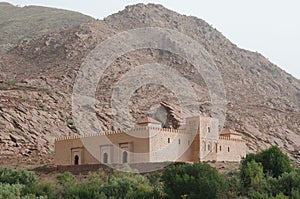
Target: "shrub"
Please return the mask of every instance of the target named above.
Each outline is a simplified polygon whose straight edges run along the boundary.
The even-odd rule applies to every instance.
[[[21,189],[22,189],[24,185],[16,184],[0,183],[0,199],[12,199],[19,198],[21,193]]]
[[[148,199],[161,198],[160,192],[159,192],[153,187],[148,184],[141,184],[136,187],[136,188],[131,190],[127,193],[125,198],[128,199]]]
[[[275,195],[281,193],[282,193],[288,196],[295,196],[300,193],[300,168],[296,168],[296,169],[289,173],[285,173],[281,176],[277,178],[274,178],[270,180],[271,190],[274,196]]]
[[[69,185],[73,185],[75,184],[77,180],[75,176],[72,173],[68,172],[63,172],[65,173],[58,174],[56,178],[57,178],[59,184],[64,186],[67,185],[67,186]]]
[[[103,170],[99,170],[95,172],[89,172],[86,178],[84,183],[88,185],[96,186],[100,186],[99,187],[105,183],[106,180],[107,182],[107,176],[104,172]]]
[[[24,198],[42,199],[46,198],[49,199],[56,198],[56,196],[54,194],[55,191],[53,190],[56,190],[56,187],[51,183],[40,182],[33,185],[23,187],[21,194],[23,196],[27,196]]]
[[[225,180],[223,176],[219,175],[218,171],[207,164],[197,163],[192,164],[187,164],[175,165],[165,169],[162,176],[162,180],[164,184],[164,189],[166,193],[168,198],[180,198],[184,197],[191,198],[195,198],[199,199],[204,198],[210,199],[211,198],[220,198],[224,194],[225,186],[226,185]]]
[[[146,186],[149,184],[146,178],[138,174],[126,173],[118,172],[113,175],[110,178],[102,187],[102,190],[105,194],[108,197],[125,198],[127,194],[133,191],[136,191],[140,185],[144,185]]]
[[[63,193],[63,198],[70,198],[94,199],[105,199],[106,197],[104,193],[102,193],[100,187],[91,185],[80,184],[75,186],[74,186],[65,191],[64,195]]]
[[[267,183],[265,177],[264,178],[263,168],[261,164],[262,163],[258,163],[254,160],[249,161],[251,162],[247,162],[247,164],[243,167],[242,168],[240,172],[241,176],[240,175],[241,181],[241,183],[246,192],[251,191],[263,192],[265,191],[267,187]]]
[[[69,193],[77,184],[77,180],[75,176],[72,173],[68,172],[63,172],[65,173],[58,174],[56,178],[57,179],[57,183],[55,187],[54,194],[54,195],[59,196],[62,198],[70,198],[69,195],[71,193]]]
[[[254,192],[250,192],[249,194],[249,198],[254,199],[288,199],[290,198],[286,196],[282,193],[280,193],[275,196],[274,197],[269,195],[268,193]]]
[[[37,178],[34,173],[29,171],[23,170],[16,170],[0,167],[0,183],[18,184],[31,185],[37,182]]]

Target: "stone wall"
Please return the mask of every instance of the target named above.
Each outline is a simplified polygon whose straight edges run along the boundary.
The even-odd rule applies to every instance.
[[[87,135],[79,137],[67,137],[57,139],[55,143],[55,161],[57,165],[92,164],[96,164],[100,163],[109,164],[135,163],[175,161],[193,162],[200,161],[240,161],[242,157],[246,155],[246,144],[241,138],[226,136],[219,136],[218,120],[208,117],[197,116],[186,119],[186,123],[180,130],[159,128],[159,125],[153,126],[139,126],[127,132],[119,131],[111,131],[104,134]]]
[[[219,135],[219,131],[218,124],[219,126],[218,120],[213,118],[207,117],[200,117],[200,160],[203,161],[209,161],[216,160],[216,154],[214,153],[215,151],[216,145],[218,141]]]
[[[219,161],[229,161],[238,162],[242,159],[241,158],[246,156],[246,150],[247,152],[245,141],[243,140],[235,139],[231,139],[227,137],[224,137],[220,136],[218,143],[217,156],[216,160]]]
[[[150,162],[172,161],[181,160],[189,160],[190,158],[189,153],[185,153],[189,148],[190,143],[192,142],[192,138],[190,134],[184,133],[186,132],[182,130],[164,129],[157,129],[157,133],[154,136],[150,137]]]
[[[86,149],[83,144],[82,140],[79,138],[69,138],[71,139],[57,140],[55,143],[55,155],[54,159],[56,164],[59,165],[73,165],[75,162],[75,156],[77,155],[79,159],[78,162],[79,165],[84,164],[95,164],[99,162],[86,150]]]
[[[148,154],[149,150],[149,139],[136,137],[129,135],[124,132],[112,132],[105,135],[101,134],[88,136],[78,137],[69,137],[62,139],[57,139],[55,143],[55,163],[58,165],[70,165],[74,164],[74,159],[76,155],[79,156],[79,164],[92,164],[103,163],[103,155],[106,151],[110,161],[106,163],[122,163],[123,158],[122,157],[124,150],[128,155],[128,162],[149,162],[149,156]],[[122,149],[121,144],[127,144],[128,147]],[[110,149],[109,150],[105,149],[105,147]],[[101,150],[102,147],[104,150]]]

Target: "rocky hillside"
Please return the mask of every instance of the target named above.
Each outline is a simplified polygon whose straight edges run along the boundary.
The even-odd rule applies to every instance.
[[[59,9],[43,7],[39,6],[30,6],[20,7],[14,6],[8,3],[0,2],[0,50],[4,51],[8,50],[17,45],[20,41],[25,40],[29,40],[34,37],[39,36],[53,32],[58,30],[62,28],[66,28],[86,22],[92,21],[94,18],[76,12]]]
[[[149,4],[139,4],[127,7],[123,10],[102,20],[90,22],[49,34],[24,42],[9,52],[0,54],[0,89],[0,125],[2,153],[8,155],[23,155],[30,156],[37,147],[45,155],[53,152],[53,140],[55,136],[74,134],[78,133],[75,127],[71,109],[71,95],[77,72],[89,52],[107,38],[123,31],[143,27],[159,27],[172,29],[187,35],[201,44],[208,53],[203,57],[203,61],[213,60],[221,74],[225,85],[227,104],[226,119],[225,126],[232,128],[243,133],[248,142],[249,151],[256,151],[275,144],[281,147],[299,162],[300,138],[300,81],[285,72],[258,53],[247,51],[239,48],[228,40],[218,31],[202,20],[194,17],[181,15],[165,8],[161,5]],[[210,115],[215,114],[210,111],[211,104],[206,85],[201,75],[197,73],[193,65],[181,57],[173,53],[156,49],[144,49],[127,53],[115,60],[105,72],[98,85],[96,94],[97,102],[95,108],[101,128],[105,130],[114,128],[112,109],[110,102],[113,86],[121,79],[124,74],[137,66],[148,63],[159,63],[171,66],[189,80],[196,91],[201,105],[195,111]],[[130,112],[134,119],[144,114],[155,114],[160,109],[164,110],[168,116],[164,126],[175,128],[180,126],[180,114],[179,103],[175,93],[161,86],[152,84],[142,86],[136,90],[130,98]],[[129,124],[128,118],[122,118]]]

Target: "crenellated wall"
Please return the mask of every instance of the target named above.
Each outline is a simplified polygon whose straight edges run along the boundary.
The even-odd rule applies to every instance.
[[[218,124],[218,120],[208,117],[197,116],[188,118],[184,126],[180,129],[172,129],[160,128],[160,125],[137,125],[132,129],[128,131],[109,131],[104,133],[62,137],[55,139],[55,161],[57,165],[90,164],[104,163],[107,164],[128,162],[127,163],[161,162],[170,161],[182,161],[186,162],[207,161],[240,161],[241,157],[246,156],[246,145],[240,136],[231,135],[219,136]]]
[[[58,165],[73,165],[75,160],[75,156],[77,155],[79,159],[78,162],[79,165],[84,164],[94,164],[98,162],[86,149],[83,144],[82,140],[79,138],[72,137],[74,138],[63,139],[57,140],[55,143],[55,163]]]
[[[218,141],[217,156],[216,160],[219,161],[226,161],[239,162],[242,158],[246,156],[247,149],[246,146],[245,141],[241,139],[227,138],[229,137],[220,136]]]

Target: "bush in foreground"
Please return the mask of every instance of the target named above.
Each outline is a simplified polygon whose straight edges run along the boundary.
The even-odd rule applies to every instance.
[[[221,198],[224,193],[226,189],[226,182],[223,176],[221,176],[215,168],[213,168],[207,164],[199,163],[195,163],[193,164],[188,164],[174,165],[169,168],[165,169],[162,176],[162,180],[164,184],[164,189],[166,194],[168,198],[189,198],[202,199],[200,198],[210,199]]]

